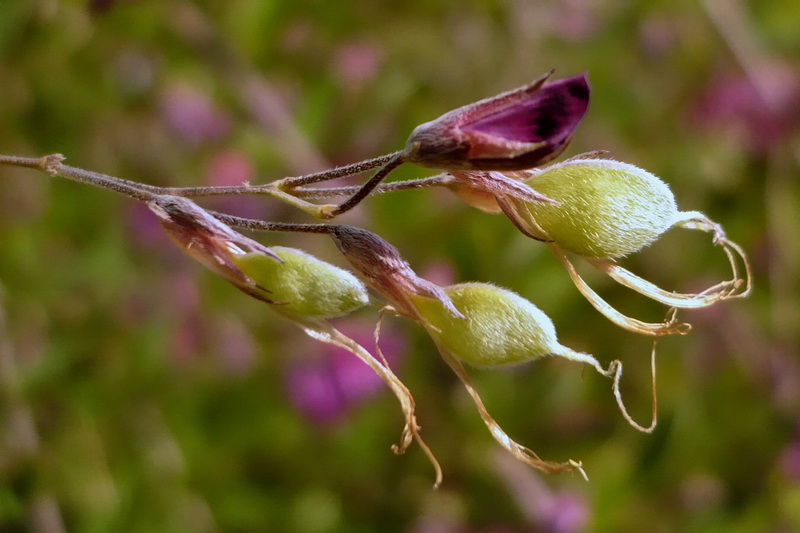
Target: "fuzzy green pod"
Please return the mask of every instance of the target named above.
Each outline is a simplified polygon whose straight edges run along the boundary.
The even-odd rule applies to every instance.
[[[300,250],[283,247],[270,248],[283,262],[281,263],[261,253],[234,254],[233,260],[237,267],[260,286],[270,291],[269,296],[274,301],[287,303],[276,307],[280,312],[311,317],[331,317],[344,315],[368,304],[368,293],[362,282],[349,272],[320,260]]]
[[[572,351],[558,344],[555,328],[550,318],[532,303],[511,291],[483,283],[466,283],[451,286],[444,289],[453,304],[464,316],[466,320],[454,316],[439,300],[418,296],[411,297],[419,313],[430,326],[428,331],[459,359],[475,365],[494,366],[517,363],[550,354],[566,355]]]
[[[547,168],[524,182],[540,193],[560,203],[527,202],[527,207],[533,219],[550,239],[567,251],[586,257],[620,257],[637,251],[653,242],[672,225],[678,214],[675,199],[668,186],[653,174],[629,164],[610,160],[588,159],[569,161]]]

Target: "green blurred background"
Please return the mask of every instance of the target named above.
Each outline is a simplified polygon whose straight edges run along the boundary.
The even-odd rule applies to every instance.
[[[157,185],[258,183],[396,151],[414,126],[462,104],[523,84],[553,67],[561,77],[588,71],[593,90],[591,107],[565,156],[598,149],[652,171],[671,185],[682,210],[703,210],[751,253],[756,283],[753,296],[682,315],[696,326],[690,335],[659,342],[659,427],[651,436],[635,432],[619,416],[606,380],[574,364],[547,359],[506,371],[471,371],[488,407],[508,433],[549,460],[581,459],[591,480],[540,474],[508,458],[491,439],[465,393],[418,326],[400,319],[387,319],[384,348],[416,399],[423,434],[445,469],[444,485],[434,492],[432,469],[416,446],[399,458],[390,452],[403,424],[395,398],[351,359],[304,338],[299,331],[174,250],[146,209],[110,192],[51,178],[31,170],[0,167],[0,398],[0,531],[97,532],[492,532],[800,532],[800,312],[799,167],[800,4],[794,0],[623,1],[603,0],[410,0],[405,2],[236,0],[213,2],[3,0],[0,4],[0,153],[32,157],[60,151],[76,166]],[[444,191],[401,192],[371,199],[343,219],[379,233],[398,247],[418,272],[440,283],[480,279],[506,286],[530,298],[554,319],[564,345],[626,364],[622,390],[635,417],[645,422],[650,413],[649,340],[618,329],[590,308],[543,245],[522,237],[506,219],[472,210]],[[673,289],[700,289],[728,276],[723,255],[705,235],[674,231],[624,264],[647,278]],[[203,202],[210,207],[270,220],[309,221],[307,216],[267,199],[237,198]],[[587,271],[590,282],[611,302],[634,316],[658,320],[664,309]],[[261,235],[262,243],[295,245],[342,266],[342,260],[325,236]],[[377,306],[337,323],[368,344]],[[422,169],[402,167],[394,179],[426,176]]]

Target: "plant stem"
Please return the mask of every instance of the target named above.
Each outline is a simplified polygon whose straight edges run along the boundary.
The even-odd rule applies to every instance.
[[[311,184],[353,175],[381,166],[398,157],[402,151],[398,151],[389,154],[347,165],[319,172],[297,177],[284,178],[280,180],[281,186],[284,190]]]
[[[207,211],[213,216],[222,222],[232,227],[236,227],[256,231],[298,232],[303,233],[332,234],[340,225],[336,224],[314,223],[284,223],[272,222],[256,219],[245,218],[212,211]]]
[[[374,193],[381,194],[405,190],[417,189],[445,185],[448,181],[448,174],[439,174],[433,176],[412,180],[401,181],[389,183],[383,183],[379,185],[374,189]],[[321,199],[338,196],[346,196],[351,195],[359,191],[363,186],[354,186],[332,187],[306,188],[298,188],[293,190],[292,194],[298,198],[311,199]]]
[[[81,169],[63,164],[64,156],[60,154],[51,154],[40,158],[27,158],[12,156],[0,156],[0,164],[4,164],[37,169],[53,177],[58,176],[78,182],[92,185],[115,191],[136,200],[144,202],[151,201],[156,195],[163,194],[161,188],[151,186]]]
[[[111,176],[88,171],[65,165],[59,165],[59,175],[64,170],[64,177],[108,188],[111,182],[154,194],[193,197],[235,195],[274,195],[276,182],[262,185],[182,187],[161,187],[131,181]],[[291,190],[291,195],[300,198],[321,198],[352,194],[360,190],[360,186],[308,189],[294,189],[299,186],[330,180],[363,172],[384,164],[400,153],[397,152],[313,174],[279,180],[281,188]],[[38,169],[50,173],[43,165],[47,164],[53,169],[57,153],[43,158],[31,158],[0,155],[0,164]],[[441,184],[434,177],[382,186],[377,189],[378,193],[437,185]]]
[[[347,211],[359,203],[375,190],[381,193],[440,185],[444,183],[444,175],[379,186],[380,182],[395,168],[402,163],[402,153],[397,152],[318,173],[292,178],[286,178],[263,185],[253,185],[210,187],[161,187],[140,183],[63,164],[64,156],[53,154],[38,158],[31,158],[0,155],[0,164],[37,169],[51,176],[58,176],[75,181],[112,190],[139,201],[148,202],[158,195],[168,195],[186,197],[196,197],[230,195],[263,195],[270,196],[319,218],[330,218]],[[380,165],[384,165],[371,179],[361,186],[310,189],[294,188],[300,186],[363,172]],[[354,195],[341,205],[317,205],[302,199],[350,195]]]
[[[272,195],[277,186],[282,190],[288,192],[293,196],[300,197],[294,193],[297,187],[353,175],[381,166],[400,154],[399,151],[374,158],[343,166],[302,176],[284,178],[268,184],[262,185],[189,187],[177,187],[161,188],[161,194],[168,194],[177,196],[192,197],[226,195],[263,194]],[[359,187],[355,186],[351,189],[356,192]]]
[[[350,210],[372,193],[372,192],[391,171],[404,163],[404,156],[402,152],[397,152],[362,186],[361,186],[355,194],[347,200],[330,210],[321,210],[321,218],[332,218]]]

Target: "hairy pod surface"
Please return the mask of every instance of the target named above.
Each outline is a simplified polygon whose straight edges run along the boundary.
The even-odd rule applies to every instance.
[[[545,237],[568,251],[586,257],[619,257],[635,252],[652,243],[672,225],[678,213],[674,196],[667,185],[653,174],[630,164],[610,160],[588,159],[564,162],[550,167],[528,179],[524,182],[540,193],[558,202],[554,205],[538,202],[528,202],[527,207],[533,219],[545,233]]]
[[[279,311],[297,315],[323,318],[344,315],[368,304],[368,293],[362,282],[349,272],[319,259],[300,250],[283,247],[271,247],[270,249],[284,262],[280,263],[262,254],[255,253],[235,254],[233,260],[241,271],[262,287],[270,291],[269,295],[272,300],[286,303],[275,308]]]
[[[550,318],[532,303],[511,291],[484,283],[465,283],[448,287],[444,289],[454,305],[467,320],[459,318],[446,309],[441,302],[432,298],[411,296],[419,314],[430,324],[429,331],[457,357],[466,362],[482,366],[495,366],[517,363],[566,350],[558,343],[554,325]]]

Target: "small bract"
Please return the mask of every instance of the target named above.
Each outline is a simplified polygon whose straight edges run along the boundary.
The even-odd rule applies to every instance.
[[[482,366],[495,366],[522,362],[550,354],[560,354],[569,350],[558,343],[555,328],[550,318],[532,303],[511,291],[484,283],[466,283],[446,287],[445,291],[455,306],[464,316],[466,320],[457,317],[447,310],[441,302],[432,298],[411,296],[420,315],[428,322],[430,334],[434,336],[454,355],[465,362]]]
[[[368,304],[368,293],[362,282],[349,272],[326,262],[297,249],[282,247],[270,247],[272,251],[284,262],[280,263],[263,254],[255,253],[233,254],[233,261],[243,273],[269,292],[270,299],[286,304],[274,307],[280,312],[304,316],[324,318],[344,315]]]
[[[637,251],[650,244],[672,226],[678,214],[675,198],[667,185],[656,176],[633,165],[611,160],[587,159],[569,161],[549,167],[529,178],[525,183],[557,203],[527,202],[526,206],[533,220],[544,231],[544,240],[552,240],[563,249],[585,257],[620,257]]]

